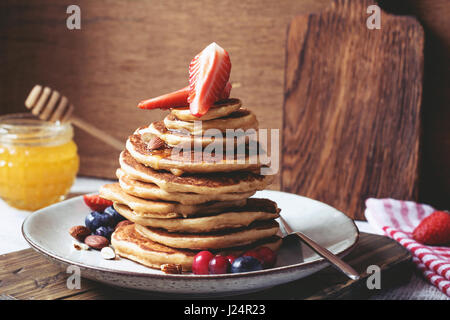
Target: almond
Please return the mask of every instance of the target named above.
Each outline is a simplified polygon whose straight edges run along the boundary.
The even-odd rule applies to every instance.
[[[119,228],[120,227],[132,224],[134,223],[128,220],[124,220],[120,222],[116,225],[115,230]]]
[[[182,266],[179,264],[162,264],[160,268],[161,270],[162,271],[167,274],[181,274],[182,272]]]
[[[101,249],[101,254],[104,259],[108,260],[112,260],[116,258],[116,255],[114,249],[108,246]]]
[[[153,150],[162,149],[160,148],[164,147],[165,143],[163,140],[158,137],[153,137],[149,142],[147,147],[148,147],[149,150]]]
[[[74,226],[69,229],[69,233],[72,237],[81,242],[83,242],[85,238],[91,234],[91,230],[84,226],[78,225],[80,226]]]
[[[102,236],[94,235],[89,235],[91,236],[87,236],[84,240],[84,243],[90,247],[97,250],[101,250],[103,248],[108,246],[109,244],[109,240],[106,238]]]

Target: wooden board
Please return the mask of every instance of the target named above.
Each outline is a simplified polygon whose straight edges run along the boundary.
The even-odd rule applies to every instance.
[[[125,140],[136,128],[163,118],[164,112],[139,110],[135,107],[140,100],[172,91],[187,85],[189,62],[200,50],[214,40],[229,51],[233,65],[231,80],[234,86],[232,95],[241,98],[245,105],[255,111],[262,128],[281,128],[282,119],[284,48],[287,24],[298,12],[319,10],[329,4],[330,0],[257,0],[243,1],[235,0],[213,1],[209,0],[193,1],[173,0],[169,1],[149,0],[132,1],[114,0],[95,1],[85,0],[74,1],[44,0],[33,2],[26,0],[1,0],[0,5],[0,65],[0,114],[25,110],[24,100],[35,83],[45,84],[65,94],[76,107],[75,114],[119,139]],[[115,178],[115,170],[118,165],[118,152],[92,138],[80,130],[76,130],[76,139],[81,157],[80,175]],[[81,30],[67,30],[66,25],[66,7],[72,3],[81,7]]]
[[[330,204],[353,218],[364,219],[364,201],[370,197],[387,197],[416,201],[418,193],[420,125],[423,65],[423,29],[413,17],[390,15],[382,11],[381,30],[366,28],[367,8],[373,2],[368,0],[338,0],[328,9],[320,13],[297,16],[290,24],[286,48],[285,96],[283,122],[282,167],[281,190],[300,194]]]
[[[408,281],[414,269],[410,253],[396,242],[386,237],[362,233],[357,245],[351,253],[343,259],[353,266],[362,276],[359,281],[351,281],[332,267],[328,267],[306,278],[256,293],[232,297],[236,299],[255,299],[259,300],[270,299],[364,299],[375,293],[379,293],[386,289],[399,285]],[[151,298],[173,298],[173,296],[158,296],[121,290],[103,285],[87,279],[82,279],[80,290],[69,290],[66,285],[68,274],[58,266],[53,264],[41,255],[31,249],[24,250],[0,256],[0,295],[8,295],[17,299],[128,299]],[[367,268],[372,265],[380,266],[381,273],[381,289],[368,290],[366,283],[371,273],[367,273]]]

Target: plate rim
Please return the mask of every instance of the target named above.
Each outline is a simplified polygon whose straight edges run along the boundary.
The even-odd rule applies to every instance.
[[[244,277],[249,277],[275,274],[280,273],[292,272],[296,269],[302,268],[306,269],[312,266],[319,265],[328,261],[324,258],[319,256],[317,260],[272,268],[256,271],[210,275],[178,274],[158,274],[135,271],[116,270],[102,267],[88,265],[65,258],[53,253],[34,242],[28,237],[24,229],[27,222],[33,215],[38,214],[42,211],[67,201],[74,202],[82,198],[83,194],[72,198],[35,211],[25,218],[22,224],[21,229],[22,236],[26,241],[35,251],[61,263],[68,265],[72,265],[97,272],[105,272],[121,276],[158,279],[187,280],[225,279],[230,278],[234,279]],[[355,235],[352,243],[346,248],[336,253],[337,256],[342,257],[352,251],[357,244],[360,237],[360,233],[353,219],[350,218],[339,210],[323,202],[317,200],[292,193],[275,190],[260,190],[272,192],[292,195],[316,202],[335,210],[351,223],[355,231]]]

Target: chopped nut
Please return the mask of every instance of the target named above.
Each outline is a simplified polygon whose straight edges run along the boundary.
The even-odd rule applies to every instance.
[[[86,237],[84,241],[85,244],[92,248],[97,250],[101,250],[103,248],[108,246],[109,244],[109,240],[106,238],[102,236],[96,235],[91,235],[87,237]]]
[[[182,272],[182,266],[179,264],[162,264],[160,268],[162,269],[160,270],[167,274],[181,274]]]
[[[154,137],[149,141],[148,145],[148,149],[150,150],[154,150],[161,149],[163,146],[164,148],[165,142],[163,140],[158,137]]]
[[[74,239],[72,243],[74,248],[77,250],[89,250],[89,246]]]
[[[81,242],[83,242],[85,238],[91,234],[91,230],[84,226],[78,225],[80,226],[74,226],[69,229],[69,233],[72,237]]]
[[[101,249],[101,254],[104,259],[109,260],[115,259],[116,255],[114,249],[110,247],[105,247]]]

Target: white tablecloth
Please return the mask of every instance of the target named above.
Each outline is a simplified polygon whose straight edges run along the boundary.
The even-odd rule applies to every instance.
[[[0,231],[0,255],[28,248],[30,248],[21,235],[21,229],[22,221],[30,212],[13,209],[0,199],[0,212],[1,216]],[[407,285],[388,290],[383,290],[382,293],[376,294],[370,299],[435,299],[439,300],[450,299],[429,283],[422,279],[421,275],[418,271]],[[74,193],[87,193],[96,192],[100,186],[111,181],[98,179],[78,177],[74,185],[70,191]],[[361,232],[376,233],[366,221],[356,221],[357,226]]]

